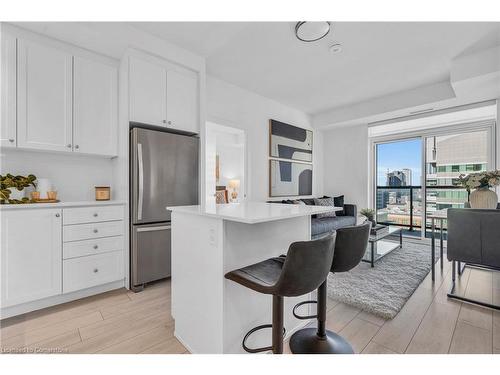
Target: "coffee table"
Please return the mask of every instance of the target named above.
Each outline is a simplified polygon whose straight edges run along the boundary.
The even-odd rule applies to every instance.
[[[376,262],[389,253],[398,248],[402,248],[402,228],[395,226],[389,226],[389,230],[380,231],[375,235],[370,234],[368,247],[364,257],[363,257],[362,261],[370,263],[372,268]],[[390,236],[394,236],[399,234],[399,243],[391,241],[383,240]]]

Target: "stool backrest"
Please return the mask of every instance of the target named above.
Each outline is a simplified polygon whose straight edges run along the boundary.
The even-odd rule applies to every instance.
[[[341,228],[336,231],[336,237],[333,261],[331,267],[331,272],[346,272],[358,265],[366,252],[371,226],[371,222],[367,222],[358,226],[352,226]]]
[[[333,258],[335,235],[317,240],[309,241],[295,242],[290,245],[282,271],[279,280],[275,286],[276,294],[287,297],[298,296],[308,293],[318,288],[327,278]]]

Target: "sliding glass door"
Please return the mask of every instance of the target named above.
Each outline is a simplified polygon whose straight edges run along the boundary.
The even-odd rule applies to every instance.
[[[463,128],[459,131],[444,130],[419,134],[409,138],[394,138],[374,143],[375,175],[375,190],[374,203],[377,221],[381,224],[403,226],[405,235],[418,237],[429,237],[430,223],[429,215],[436,211],[452,207],[463,207],[468,200],[468,192],[459,185],[459,176],[491,169],[493,157],[492,152],[492,127],[475,128]]]
[[[377,222],[386,225],[397,225],[405,228],[405,234],[409,235],[420,236],[420,232],[423,206],[421,182],[422,178],[422,138],[406,139],[377,143],[375,148],[376,156],[376,173],[377,177],[376,186],[376,214]]]
[[[425,137],[426,172],[425,177],[426,193],[426,226],[430,228],[430,221],[427,217],[436,211],[448,208],[463,208],[468,199],[468,192],[459,185],[459,176],[477,172],[486,171],[490,163],[489,136],[491,132],[487,129],[473,131],[452,133],[441,135],[434,135]]]

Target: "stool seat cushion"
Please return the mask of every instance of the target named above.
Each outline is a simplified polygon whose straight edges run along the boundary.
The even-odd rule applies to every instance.
[[[281,257],[271,258],[261,262],[235,270],[226,274],[226,278],[242,285],[248,288],[264,294],[273,294],[276,285],[279,279],[286,257],[281,255]]]

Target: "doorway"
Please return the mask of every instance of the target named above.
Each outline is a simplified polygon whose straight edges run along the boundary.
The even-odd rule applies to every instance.
[[[218,124],[213,122],[207,122],[206,127],[206,146],[205,150],[206,170],[205,188],[206,194],[205,200],[207,205],[220,204],[235,204],[244,202],[247,196],[246,165],[247,161],[246,154],[246,136],[245,131],[237,128]]]

